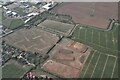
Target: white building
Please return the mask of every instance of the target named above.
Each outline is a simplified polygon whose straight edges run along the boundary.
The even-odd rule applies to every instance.
[[[47,10],[48,10],[52,7],[49,7],[53,4],[51,3],[49,3],[41,7]]]

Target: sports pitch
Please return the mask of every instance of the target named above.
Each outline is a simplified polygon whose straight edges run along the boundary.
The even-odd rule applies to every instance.
[[[21,77],[28,71],[33,67],[31,66],[27,66],[23,65],[25,66],[19,64],[17,61],[11,60],[7,62],[2,69],[2,77],[5,78],[20,78]]]
[[[84,66],[80,75],[80,78],[117,78],[118,76],[118,57],[119,59],[118,54],[118,27],[117,25],[113,26],[113,29],[109,31],[102,30],[97,28],[93,28],[88,26],[82,25],[78,25],[80,26],[77,26],[73,34],[72,40],[73,39],[77,41],[81,42],[92,47],[93,47],[93,48],[95,52],[89,56],[85,64],[85,66]]]
[[[2,23],[3,23],[3,26],[7,27],[9,29],[15,29],[19,27],[24,24],[24,21],[21,19],[15,19],[7,18],[5,19],[4,19]]]
[[[21,29],[9,35],[4,37],[3,40],[5,40],[7,44],[8,44],[23,50],[26,51],[37,52],[41,54],[45,53],[60,39],[54,34],[52,34],[45,31],[41,30],[37,28],[32,28],[30,29]]]
[[[39,24],[38,27],[40,26],[41,27],[46,30],[57,34],[61,34],[67,36],[71,31],[74,27],[74,25],[60,22],[51,20],[45,20],[45,21]]]

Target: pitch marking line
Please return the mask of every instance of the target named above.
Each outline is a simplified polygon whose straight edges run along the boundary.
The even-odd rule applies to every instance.
[[[32,38],[35,39],[42,37],[40,36],[37,36],[35,37]]]
[[[107,58],[103,69],[101,77],[102,78],[106,67],[108,60],[109,56],[107,56]],[[100,78],[100,80],[101,80],[101,79]]]
[[[26,41],[30,41],[25,35],[24,37]]]
[[[32,45],[27,48],[29,49],[33,47],[37,45],[35,44]]]
[[[113,69],[111,78],[113,78],[113,75],[115,71],[115,69],[117,62],[117,58],[116,58]]]
[[[99,56],[96,63],[93,71],[91,77],[91,79],[93,75],[97,65],[101,55],[101,53],[99,53]]]
[[[87,32],[87,29],[85,29],[85,42],[87,42],[87,38],[86,40],[87,34],[86,36]]]
[[[112,33],[112,40],[114,47],[114,51],[115,49],[116,42],[113,31]]]
[[[93,43],[93,34],[94,32],[92,28],[92,34],[91,39],[91,43]]]
[[[108,49],[108,50],[112,50],[111,49],[100,45],[94,43],[90,43],[92,44],[96,46],[97,46]],[[116,50],[115,50],[113,51],[118,51]]]
[[[83,64],[84,65],[85,65],[86,62],[91,53],[89,53],[86,58]],[[81,72],[82,70],[84,66],[83,66],[82,65]]]
[[[19,41],[18,41],[12,44],[17,44],[23,42],[25,40],[21,40]]]
[[[106,49],[107,47],[107,41],[108,43],[107,38],[107,33],[105,34],[106,38]]]
[[[99,52],[103,55],[110,56],[110,57],[119,58],[113,55],[105,54],[99,51],[97,52]]]
[[[78,32],[77,40],[78,38],[79,40],[80,34],[81,36],[80,31],[80,27],[81,27],[80,25]]]
[[[100,44],[100,32],[98,32],[99,37],[98,35],[99,41],[99,46]]]
[[[26,52],[27,50],[27,49],[24,44],[23,47],[25,50]]]
[[[87,67],[84,74],[83,75],[83,79],[87,71],[92,60],[96,52],[96,50],[93,54]]]

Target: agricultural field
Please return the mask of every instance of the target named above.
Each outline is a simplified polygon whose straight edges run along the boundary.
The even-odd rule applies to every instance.
[[[21,19],[14,19],[8,18],[4,20],[2,21],[4,22],[2,22],[5,27],[8,27],[6,28],[13,30],[11,29],[15,29],[19,27],[24,24],[24,21]]]
[[[99,29],[97,28],[90,27],[85,25],[81,25],[77,26],[73,34],[73,35],[72,39],[80,42],[90,46],[94,49],[94,53],[89,56],[86,62],[84,67],[83,68],[81,73],[80,74],[80,78],[117,78],[118,76],[118,58],[119,60],[118,53],[118,26],[116,25],[113,26],[113,29],[108,31]]]
[[[45,20],[45,21],[39,24],[38,26],[42,27],[44,29],[48,29],[48,31],[50,31],[61,34],[67,36],[71,31],[74,27],[74,25],[60,22],[55,21],[51,20]]]
[[[23,50],[26,51],[37,52],[42,54],[47,52],[59,39],[56,35],[49,33],[45,31],[41,30],[37,28],[33,28],[29,29],[21,29],[3,38],[3,40],[5,40],[7,44],[8,44]]]
[[[27,66],[19,64],[17,61],[11,60],[5,64],[2,69],[2,77],[5,78],[20,78],[21,77],[28,71],[33,67],[31,66]]]
[[[110,17],[112,20],[113,18],[116,19],[118,18],[118,6],[117,2],[106,2],[108,3],[102,2],[85,2],[87,3],[83,2],[66,2],[64,3],[63,3],[54,8],[52,11],[60,14],[64,14],[72,16],[72,19],[77,23],[87,24],[88,25],[100,28],[104,28],[104,29],[108,27]]]

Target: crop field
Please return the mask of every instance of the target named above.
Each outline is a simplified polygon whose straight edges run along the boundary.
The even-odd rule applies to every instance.
[[[29,29],[21,29],[9,35],[4,37],[3,40],[5,40],[7,44],[11,45],[18,48],[26,51],[37,52],[42,54],[47,52],[59,39],[57,36],[47,32],[39,29],[37,28],[33,28]]]
[[[109,23],[109,19],[111,18],[114,19],[112,18],[117,19],[118,17],[118,4],[114,2],[97,2],[99,3],[95,2],[67,2],[63,3],[59,6],[54,8],[52,11],[60,14],[66,14],[72,16],[72,19],[77,23],[87,24],[88,25],[101,28],[107,28]]]
[[[17,61],[11,60],[10,61],[5,64],[7,65],[4,65],[3,69],[2,67],[2,77],[5,78],[19,78],[23,76],[26,72],[32,68],[31,66],[24,66],[20,65]]]
[[[91,49],[90,49],[86,46],[80,43],[72,41],[72,40],[67,39],[63,39],[62,42],[61,42],[58,44],[57,45],[50,53],[51,55],[49,56],[51,56],[49,60],[48,60],[42,65],[42,69],[43,69],[53,74],[57,75],[61,77],[68,78],[77,78],[79,76],[79,72],[80,73],[83,66],[87,58],[91,52]],[[84,52],[81,51],[86,51]],[[72,70],[72,74],[71,72]]]
[[[118,27],[117,25],[113,26],[113,29],[109,31],[107,31],[91,27],[83,25],[78,25],[80,26],[77,26],[73,34],[72,40],[73,39],[80,42],[90,46],[93,47],[94,51],[94,53],[89,56],[85,64],[85,66],[84,66],[80,75],[80,78],[116,78],[118,77],[117,73],[118,75],[118,63],[117,61],[119,57],[118,56]]]
[[[74,25],[60,22],[49,20],[45,20],[45,21],[38,25],[39,26],[43,27],[41,28],[47,29],[53,32],[58,33],[65,35],[68,35],[72,29],[73,29]]]
[[[4,20],[2,21],[4,22],[2,22],[4,26],[10,29],[14,29],[19,27],[20,26],[24,24],[23,20],[21,19],[14,19],[8,18]]]

